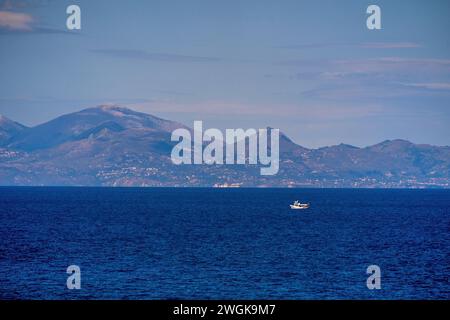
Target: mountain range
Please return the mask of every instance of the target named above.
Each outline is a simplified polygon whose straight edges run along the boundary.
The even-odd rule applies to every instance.
[[[26,186],[128,186],[195,187],[224,187],[231,186],[254,187],[354,187],[377,188],[450,188],[450,147],[416,144],[403,140],[389,140],[363,148],[343,144],[315,149],[306,148],[296,144],[285,135],[280,133],[280,168],[278,174],[273,176],[260,176],[259,165],[174,165],[170,159],[171,150],[176,143],[170,140],[172,131],[177,128],[192,130],[182,124],[117,106],[100,106],[61,116],[36,127],[27,127],[0,115],[0,185]]]

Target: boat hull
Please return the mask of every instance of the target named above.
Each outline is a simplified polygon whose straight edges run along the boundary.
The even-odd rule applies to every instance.
[[[290,208],[293,209],[298,210],[307,209],[310,207],[308,206],[298,206],[290,205]]]

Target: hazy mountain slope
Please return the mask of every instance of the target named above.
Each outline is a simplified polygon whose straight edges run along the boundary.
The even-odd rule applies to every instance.
[[[184,125],[124,108],[101,106],[62,116],[34,128],[26,128],[9,120],[4,120],[3,130],[7,133],[4,145],[0,147],[0,185],[72,185],[113,186],[209,186],[225,184],[236,184],[244,186],[321,187],[450,187],[450,147],[440,147],[428,145],[418,145],[402,140],[385,141],[369,147],[361,148],[343,144],[311,150],[298,145],[280,132],[280,169],[276,176],[260,176],[260,165],[173,165],[170,158],[171,151],[176,142],[170,142],[171,131]]]
[[[18,134],[23,131],[27,129],[28,128],[24,126],[5,117],[1,115],[0,116],[0,146],[1,146],[8,143],[10,139]]]
[[[92,133],[97,133],[102,130],[111,131],[121,131],[129,129],[171,132],[174,128],[183,126],[181,124],[161,119],[147,114],[136,112],[130,109],[112,106],[102,106],[95,108],[91,108],[59,117],[55,119],[27,130],[20,134],[16,135],[8,145],[10,148],[28,151],[50,148],[66,142],[79,140],[87,138]]]

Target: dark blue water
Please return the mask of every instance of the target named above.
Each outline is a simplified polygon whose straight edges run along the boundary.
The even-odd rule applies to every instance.
[[[351,299],[450,299],[450,191],[439,190],[219,189],[152,189],[92,188],[0,188],[0,297],[4,299],[82,299],[212,299]],[[66,286],[66,268],[73,263],[81,268],[81,290],[68,290]],[[369,290],[366,286],[366,267],[373,264],[381,267],[381,290]],[[289,210],[289,203],[297,199],[312,203],[309,210]]]

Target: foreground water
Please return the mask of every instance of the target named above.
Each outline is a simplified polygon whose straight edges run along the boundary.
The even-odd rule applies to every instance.
[[[29,188],[0,188],[0,298],[7,299],[243,299],[374,299],[450,299],[450,191],[439,190],[252,189]],[[81,290],[68,290],[66,286],[66,267],[74,264],[81,267]],[[366,268],[374,264],[381,267],[382,290],[368,290]],[[309,210],[291,210],[288,205],[295,199],[312,203]]]

